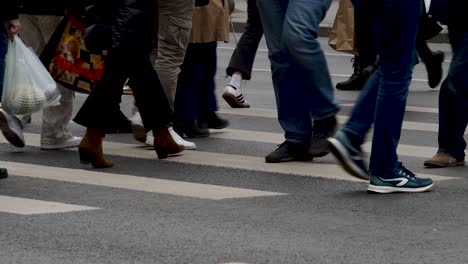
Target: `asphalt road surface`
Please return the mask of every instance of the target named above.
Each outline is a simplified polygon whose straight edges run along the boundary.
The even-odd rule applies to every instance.
[[[232,109],[219,97],[220,114],[232,123],[228,129],[213,132],[210,138],[193,140],[199,145],[197,151],[185,151],[183,155],[159,161],[153,150],[135,142],[130,134],[108,135],[105,139],[105,154],[115,165],[112,169],[94,170],[79,164],[77,150],[43,151],[39,148],[41,114],[35,114],[31,123],[25,129],[27,148],[17,149],[9,145],[0,137],[0,167],[7,167],[11,177],[0,181],[0,263],[39,264],[128,264],[229,264],[370,263],[468,263],[468,227],[468,169],[464,167],[445,169],[424,169],[423,161],[435,154],[437,145],[438,111],[438,89],[429,89],[424,65],[417,65],[411,87],[399,151],[400,157],[407,167],[419,175],[432,177],[437,185],[432,192],[420,194],[369,195],[365,192],[367,184],[349,176],[337,166],[333,157],[329,156],[312,161],[281,164],[266,164],[263,157],[283,141],[282,130],[278,124],[266,48],[263,41],[257,56],[253,78],[243,91],[252,109]],[[332,51],[322,40],[334,83],[345,80],[351,72],[351,56]],[[218,58],[217,93],[221,94],[227,80],[224,71],[234,47],[233,43],[219,43]],[[336,91],[344,110],[339,113],[341,122],[347,119],[359,93]],[[431,47],[446,51],[445,72],[451,58],[450,47],[444,43]],[[128,116],[134,99],[125,95],[121,107]],[[82,135],[85,129],[72,122],[69,129],[76,135]],[[86,95],[78,94],[75,103],[75,112],[84,101]]]

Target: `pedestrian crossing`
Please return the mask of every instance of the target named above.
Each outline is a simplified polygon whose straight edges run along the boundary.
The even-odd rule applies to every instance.
[[[12,161],[0,161],[0,166],[8,169],[12,177],[39,179],[53,182],[70,183],[151,193],[217,201],[229,199],[245,199],[263,197],[278,197],[291,194],[286,193],[235,187],[143,177],[129,174],[110,173],[103,170],[87,170],[30,164],[23,162],[19,158]],[[203,144],[199,145],[199,149],[194,151],[185,151],[183,155],[175,156],[159,162],[171,165],[184,164],[256,172],[270,173],[308,177],[331,179],[353,182],[359,182],[359,180],[349,176],[334,162],[319,160],[311,162],[297,162],[274,164],[266,164],[263,157],[225,153],[222,149],[217,151],[208,151],[203,149]],[[99,210],[100,208],[89,205],[84,205],[20,198],[2,194],[0,186],[0,213],[6,213],[24,215],[32,215],[48,213],[60,213]],[[258,131],[253,130],[228,128],[220,131],[212,131],[211,138],[225,140],[236,141],[243,144],[280,144],[284,139],[281,133]],[[144,160],[157,160],[154,152],[140,147],[137,143],[133,144],[107,140],[104,143],[105,155]],[[262,117],[267,118],[272,122],[276,122],[276,111],[269,109],[241,109],[221,108],[219,113],[229,116]],[[434,147],[400,144],[398,151],[399,155],[416,158],[429,158],[438,150]],[[431,132],[437,131],[437,124],[405,121],[404,130]],[[418,173],[419,176],[432,178],[436,181],[456,180],[461,178],[443,174],[444,170],[430,170],[429,173]],[[25,133],[25,139],[28,146],[33,147],[40,147],[40,138],[38,133]],[[408,107],[409,111],[424,113],[436,113],[434,108]],[[370,142],[366,142],[363,148],[365,152],[370,152]],[[340,123],[349,117],[340,115]],[[7,144],[6,140],[1,136],[0,144]]]

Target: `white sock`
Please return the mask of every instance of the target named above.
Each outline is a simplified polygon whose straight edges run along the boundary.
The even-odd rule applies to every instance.
[[[242,85],[242,75],[238,73],[234,73],[231,78],[231,80],[229,84],[237,89],[240,89]]]

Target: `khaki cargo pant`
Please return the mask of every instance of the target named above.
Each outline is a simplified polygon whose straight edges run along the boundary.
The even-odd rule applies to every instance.
[[[154,65],[170,104],[173,109],[177,86],[177,82],[180,71],[180,67],[184,60],[185,54],[190,38],[192,24],[193,4],[193,0],[159,0],[159,27],[158,40],[156,60]]]

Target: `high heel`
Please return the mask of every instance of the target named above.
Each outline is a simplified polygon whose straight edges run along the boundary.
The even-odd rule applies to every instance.
[[[185,149],[183,145],[178,145],[172,137],[167,127],[164,127],[156,131],[153,131],[154,138],[154,142],[153,145],[159,159],[165,159],[169,156],[167,155],[176,154],[181,152]]]
[[[102,143],[102,139],[104,136],[104,134],[98,130],[88,128],[85,135],[80,143],[78,150],[79,150],[79,156],[81,164],[91,164],[95,168],[108,168],[113,166],[112,162],[106,161],[103,156]]]

